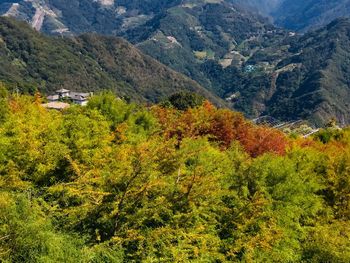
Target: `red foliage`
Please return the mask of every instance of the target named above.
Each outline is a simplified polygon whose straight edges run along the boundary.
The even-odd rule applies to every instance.
[[[158,107],[153,107],[153,112],[158,119],[161,125],[165,138],[177,138],[180,144],[182,139],[187,137],[194,138],[201,136],[208,136],[219,143],[223,149],[227,149],[231,145],[233,141],[239,141],[243,147],[251,156],[255,157],[263,154],[269,152],[282,155],[284,154],[288,143],[285,135],[280,131],[270,128],[261,126],[257,126],[246,120],[241,114],[225,109],[217,109],[207,101],[203,106],[198,108],[188,110],[184,112],[180,112],[172,109],[166,109]]]
[[[211,120],[211,124],[210,133],[215,136],[215,137],[222,145],[225,148],[229,147],[232,143],[233,140],[237,140],[239,136],[239,132],[245,124],[245,121],[242,115],[228,110],[218,110],[213,114],[213,118]]]
[[[239,140],[244,148],[252,157],[256,157],[265,153],[269,152],[281,155],[285,154],[286,148],[288,144],[286,137],[283,133],[277,130],[271,128],[260,126],[251,126],[243,135],[242,133]]]

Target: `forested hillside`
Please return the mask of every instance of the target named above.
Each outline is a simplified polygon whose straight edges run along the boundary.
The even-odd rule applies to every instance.
[[[335,127],[321,131],[312,138],[304,139],[295,134],[289,137],[276,130],[251,124],[238,113],[222,109],[217,109],[208,102],[196,107],[178,110],[169,105],[165,108],[155,105],[149,108],[128,104],[109,93],[93,97],[87,107],[73,106],[63,112],[46,110],[42,107],[40,93],[33,97],[6,94],[6,90],[1,86],[0,123],[0,262],[221,262],[350,262],[350,256],[350,189],[350,129],[339,130]]]
[[[211,67],[206,67],[211,71],[207,74],[212,76],[212,82],[224,83],[223,88],[227,94],[234,94],[235,108],[252,115],[261,112],[284,119],[299,117],[309,119],[315,123],[326,123],[331,117],[335,117],[343,124],[349,123],[350,119],[349,111],[350,91],[350,83],[348,77],[350,72],[349,61],[350,19],[338,19],[322,29],[308,33],[302,36],[290,36],[279,42],[277,51],[275,46],[267,46],[254,53],[245,64],[251,67],[241,70],[231,66],[224,69],[211,62]],[[237,84],[232,87],[231,83]]]
[[[20,91],[33,93],[37,90],[46,93],[51,92],[59,88],[84,91],[96,91],[104,89],[112,90],[123,96],[140,101],[158,101],[176,92],[183,91],[194,91],[203,95],[218,104],[222,104],[220,99],[209,93],[195,82],[163,65],[142,53],[126,41],[115,37],[101,36],[94,34],[87,34],[73,38],[48,37],[38,33],[22,22],[18,22],[12,19],[0,17],[0,79],[8,83],[11,89],[19,88]]]
[[[248,13],[243,9],[224,2],[219,4],[205,3],[198,3],[181,5],[171,8],[150,20],[146,23],[125,32],[123,36],[128,39],[145,53],[153,57],[172,68],[187,75],[215,93],[224,96],[220,90],[222,83],[217,86],[212,84],[208,76],[203,68],[203,63],[207,61],[214,61],[223,68],[233,64],[240,67],[251,53],[251,49],[255,48],[260,45],[259,41],[263,41],[263,37],[267,32],[275,28],[264,19]]]

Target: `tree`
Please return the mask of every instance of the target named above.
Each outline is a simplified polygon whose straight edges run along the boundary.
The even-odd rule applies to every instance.
[[[171,106],[179,110],[186,110],[190,108],[193,108],[201,106],[205,100],[205,98],[198,94],[190,92],[180,92],[172,95],[165,101],[161,104],[164,106]]]

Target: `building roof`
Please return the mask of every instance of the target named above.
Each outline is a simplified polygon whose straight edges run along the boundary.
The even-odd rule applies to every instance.
[[[63,89],[64,88],[57,90],[56,93],[69,93],[70,91],[71,90]]]
[[[88,100],[88,99],[91,95],[91,93],[74,92],[70,92],[70,93],[69,97],[74,100],[83,101]]]
[[[59,100],[59,95],[49,95],[51,96],[47,96],[47,99],[51,101],[58,100]]]
[[[48,109],[51,109],[62,110],[67,108],[70,107],[70,104],[61,102],[48,102],[50,103],[42,104],[42,106]]]

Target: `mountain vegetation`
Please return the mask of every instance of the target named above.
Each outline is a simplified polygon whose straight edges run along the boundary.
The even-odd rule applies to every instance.
[[[34,94],[38,90],[47,94],[59,88],[64,88],[85,91],[96,91],[106,89],[113,90],[121,96],[144,102],[149,101],[159,101],[174,93],[182,91],[193,91],[201,94],[218,104],[223,104],[220,99],[211,94],[195,82],[184,76],[168,68],[151,58],[145,55],[126,41],[116,37],[100,36],[93,34],[86,34],[73,38],[48,37],[36,32],[23,22],[17,22],[12,19],[1,17],[0,22],[0,79],[8,83],[11,89]]]
[[[280,119],[291,120],[300,118],[307,119],[318,125],[324,124],[330,117],[335,117],[341,122],[345,124],[350,122],[349,107],[349,84],[346,77],[350,72],[347,66],[349,50],[347,46],[349,39],[348,31],[350,27],[349,21],[340,19],[318,31],[308,33],[304,36],[288,31],[275,28],[262,19],[258,17],[239,9],[231,9],[229,5],[221,4],[198,5],[191,8],[185,7],[170,8],[164,16],[155,18],[133,30],[127,32],[126,36],[144,52],[176,70],[185,74],[195,80],[214,93],[230,102],[232,107],[244,113],[251,118],[267,114]],[[309,40],[315,38],[313,42]]]
[[[224,89],[227,94],[234,94],[233,99],[235,104],[235,108],[255,116],[257,111],[284,119],[289,119],[298,116],[302,118],[308,118],[316,123],[326,123],[331,116],[336,117],[343,124],[349,123],[349,83],[348,78],[349,72],[349,45],[350,19],[338,19],[322,29],[308,33],[302,36],[289,36],[281,40],[276,51],[276,45],[265,47],[254,53],[246,63],[246,67],[241,70],[231,66],[223,68],[210,61],[209,75],[213,76],[212,81],[225,83]],[[237,87],[231,87],[229,83],[235,83]]]
[[[182,110],[156,105],[147,108],[119,100],[111,92],[92,97],[87,107],[72,106],[64,111],[49,111],[42,107],[40,93],[33,97],[7,93],[1,85],[0,129],[0,262],[242,262],[348,262],[350,258],[349,214],[350,129],[326,128],[312,138],[288,137],[279,131],[249,123],[241,114],[224,109],[217,109],[207,101],[196,107]]]
[[[204,91],[196,84],[182,84],[188,91],[188,86],[194,87],[208,98],[213,94],[211,98],[216,104],[224,105],[217,97],[226,100],[230,107],[240,111],[250,118],[267,115],[284,120],[306,119],[317,125],[322,125],[335,116],[341,124],[350,124],[349,102],[349,86],[348,47],[350,22],[343,19],[335,20],[329,25],[302,35],[292,31],[275,27],[270,20],[248,10],[250,6],[271,14],[278,25],[282,25],[286,19],[281,15],[296,17],[308,13],[303,25],[293,20],[294,30],[302,30],[313,26],[313,15],[320,15],[327,10],[333,14],[325,19],[314,18],[321,25],[340,15],[333,8],[345,10],[348,5],[345,1],[320,1],[316,4],[312,1],[263,1],[255,0],[243,1],[235,0],[215,1],[199,0],[147,1],[143,0],[121,1],[104,0],[98,1],[70,1],[62,0],[19,2],[17,6],[5,1],[1,6],[6,15],[26,20],[36,28],[46,33],[70,36],[92,31],[107,35],[116,35],[127,39],[145,54],[150,56],[176,71],[185,75],[198,83],[209,92]],[[118,90],[120,94],[127,93],[129,97],[145,97],[154,102],[170,93],[168,85],[151,84],[139,91],[136,83],[143,85],[144,80],[155,79],[144,76],[130,86],[128,82],[123,88]],[[40,29],[34,20],[41,14],[44,18]],[[114,80],[104,80],[106,86],[115,88]],[[109,56],[116,56],[115,51],[112,55],[108,50],[99,50]],[[121,78],[130,71],[127,70],[121,74],[112,74]],[[101,85],[102,81],[94,82],[90,86]],[[107,38],[94,35],[99,41]],[[132,78],[141,74],[131,74]],[[181,90],[174,90],[174,94]]]

